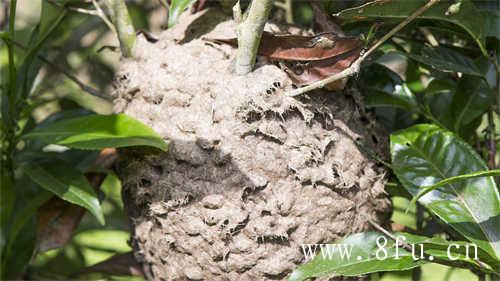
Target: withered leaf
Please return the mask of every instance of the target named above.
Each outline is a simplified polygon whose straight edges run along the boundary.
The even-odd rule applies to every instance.
[[[303,64],[288,64],[285,70],[295,85],[300,86],[306,85],[323,79],[344,70],[350,66],[354,60],[355,60],[360,56],[362,48],[359,47],[341,55],[325,60],[308,62]],[[334,85],[330,85],[329,89],[336,90],[343,88],[342,79]]]
[[[267,57],[271,59],[293,61],[316,61],[330,59],[349,52],[362,46],[362,41],[354,37],[339,37],[330,32],[321,33],[313,36],[287,35],[277,35],[267,32],[263,32],[258,52],[259,55]],[[229,39],[205,39],[214,42],[228,44],[237,47],[237,38],[231,38]]]

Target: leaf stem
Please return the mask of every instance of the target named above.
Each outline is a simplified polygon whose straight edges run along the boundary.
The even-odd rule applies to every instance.
[[[322,88],[327,85],[333,82],[341,79],[346,78],[358,72],[359,72],[360,66],[363,60],[364,60],[379,47],[386,41],[408,24],[427,10],[440,0],[429,0],[426,4],[418,9],[408,17],[386,34],[380,39],[346,69],[341,72],[319,81],[313,83],[307,86],[293,90],[287,93],[288,96],[297,96],[316,89]]]
[[[235,70],[238,75],[243,75],[250,73],[254,67],[258,49],[265,23],[270,13],[272,6],[272,0],[253,0],[250,5],[247,16],[242,21],[237,28],[238,40],[238,46]]]

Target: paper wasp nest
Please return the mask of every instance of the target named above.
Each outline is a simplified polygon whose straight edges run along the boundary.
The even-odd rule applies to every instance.
[[[140,37],[134,59],[124,61],[117,77],[115,107],[116,112],[123,112],[148,124],[170,143],[170,151],[166,154],[142,153],[141,148],[124,151],[117,169],[123,183],[125,203],[131,219],[132,243],[137,261],[142,263],[149,280],[283,280],[305,259],[299,244],[332,242],[346,235],[369,229],[368,218],[380,222],[387,218],[391,204],[384,192],[385,170],[368,156],[367,151],[384,155],[387,139],[369,115],[364,112],[356,91],[347,89],[342,93],[317,92],[298,99],[288,97],[283,94],[292,88],[289,78],[279,67],[267,62],[260,62],[254,72],[246,76],[237,76],[231,72],[235,51],[232,47],[205,42],[202,37],[234,37],[235,24],[230,21],[223,21],[217,13],[210,11],[204,14],[186,16],[175,28],[162,34],[158,42],[151,43]],[[270,25],[271,31],[279,29]]]

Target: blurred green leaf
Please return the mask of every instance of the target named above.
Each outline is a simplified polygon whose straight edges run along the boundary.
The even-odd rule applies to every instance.
[[[294,281],[305,280],[309,278],[329,275],[334,274],[344,276],[356,276],[375,272],[407,270],[421,265],[429,261],[423,260],[414,261],[411,253],[403,249],[399,245],[398,254],[399,259],[395,260],[396,254],[396,249],[393,241],[382,234],[378,232],[365,232],[348,236],[336,244],[326,244],[321,250],[320,254],[316,255],[312,261],[302,265],[291,273],[289,281]],[[349,258],[342,257],[338,245],[352,245],[352,250]],[[385,240],[387,244],[383,246],[386,251],[387,257],[378,259],[376,254],[378,249],[377,240],[381,246]],[[378,257],[384,257],[383,251]]]
[[[90,229],[77,233],[74,238],[74,242],[83,247],[87,247],[100,250],[113,252],[124,253],[132,250],[127,242],[130,238],[130,232],[122,230],[104,229],[100,228],[98,229]],[[98,260],[92,262],[99,262],[103,260],[96,261]]]
[[[159,135],[156,134],[153,130],[142,123],[124,114],[119,114],[115,115],[92,115],[62,120],[43,127],[38,127],[23,137],[27,139],[37,138],[47,143],[63,145],[72,148],[97,150],[112,147],[147,146],[155,147],[164,151],[168,151],[168,146]]]
[[[426,96],[430,96],[438,94],[445,93],[455,92],[456,87],[456,83],[453,81],[449,79],[445,79],[435,78],[430,81],[425,90],[425,94]]]
[[[195,2],[195,0],[172,0],[169,9],[168,24],[168,28],[169,28],[173,26],[177,23],[178,19],[183,12]]]
[[[489,87],[485,80],[475,77],[464,75],[460,80],[457,87],[457,91],[453,98],[452,105],[451,103],[453,114],[449,118],[452,123],[451,130],[462,135],[461,129],[478,118],[490,108],[495,99],[494,90]]]
[[[23,98],[27,97],[35,79],[41,67],[42,63],[38,61],[34,67],[32,65],[38,53],[44,46],[44,44],[54,32],[61,23],[65,17],[67,12],[65,8],[57,6],[47,1],[42,1],[42,7],[40,21],[39,25],[33,39],[30,43],[28,47],[27,53],[19,69],[17,80],[19,95]]]
[[[487,170],[488,168],[484,162],[470,146],[451,133],[434,125],[420,124],[398,132],[391,135],[391,153],[393,170],[401,183],[413,196],[417,196],[423,187],[435,184],[445,179],[465,174]],[[445,187],[436,189],[419,199],[420,203],[446,223],[495,258],[500,256],[500,204],[500,197],[495,183],[492,177],[480,177],[452,183]]]
[[[14,188],[13,183],[10,177],[4,173],[1,173],[0,197],[0,258],[1,256],[2,250],[5,245],[6,241],[6,232],[7,224],[14,206],[15,198],[15,192]]]
[[[108,173],[106,177],[102,183],[100,189],[103,191],[107,198],[113,202],[114,202],[122,211],[124,206],[123,201],[121,196],[121,192],[122,188],[120,179],[113,173]]]
[[[83,174],[64,163],[59,162],[57,163],[44,164],[43,166],[36,164],[28,164],[21,167],[24,173],[43,188],[53,193],[59,197],[71,203],[81,206],[85,208],[96,217],[101,224],[104,224],[104,218],[99,201],[94,191]]]
[[[10,220],[9,227],[6,231],[9,234],[3,239],[6,239],[6,247],[2,254],[1,272],[0,277],[2,280],[17,279],[31,259],[36,243],[36,231],[33,231],[36,227],[35,215],[38,208],[50,198],[53,194],[43,191],[28,200],[21,200],[27,203],[15,212]]]
[[[142,270],[142,266],[136,260],[131,250],[130,252],[118,254],[114,255],[106,260],[91,266],[84,268],[80,270],[78,275],[93,273],[104,273],[107,275],[135,276],[143,276]]]
[[[408,110],[415,110],[417,107],[417,103],[415,97],[411,91],[406,84],[395,85],[393,92],[385,91],[373,89],[366,95],[365,101],[367,106],[392,106],[402,108]]]
[[[494,270],[494,267],[499,268],[498,261],[492,257],[487,253],[479,248],[477,248],[477,257],[482,263],[480,264],[476,259],[476,251],[470,242],[466,241],[452,241],[446,240],[438,236],[430,237],[408,233],[397,232],[393,234],[396,237],[400,236],[404,237],[404,242],[410,245],[415,245],[416,256],[420,254],[420,246],[417,244],[422,244],[425,253],[433,256],[435,260],[450,261],[450,256],[448,252],[458,261],[469,264],[470,266],[489,271]],[[489,263],[488,267],[484,267],[484,263]],[[471,248],[470,252],[467,248]],[[458,244],[458,247],[454,246]]]
[[[488,55],[485,45],[485,38],[488,32],[486,28],[487,23],[494,22],[491,15],[480,12],[471,0],[462,0],[457,2],[451,2],[445,1],[439,2],[422,14],[419,18],[426,19],[450,22],[457,25],[466,30],[479,46],[484,56]],[[403,0],[380,0],[367,3],[358,7],[346,9],[337,14],[341,19],[346,20],[354,21],[371,20],[379,18],[400,19],[406,18],[417,9],[424,5],[428,1],[422,0],[409,1]]]
[[[338,247],[331,243],[329,248],[331,255],[326,250],[317,254],[313,260],[301,266],[292,273],[289,280],[303,280],[314,277],[326,276],[330,275],[353,276],[382,271],[398,271],[405,270],[426,264],[431,262],[428,260],[416,260],[420,255],[420,245],[423,245],[424,252],[427,256],[431,255],[434,260],[449,261],[448,248],[450,249],[450,254],[460,262],[467,264],[473,267],[480,268],[480,265],[473,259],[475,256],[474,250],[469,254],[467,248],[470,243],[462,241],[448,241],[438,237],[430,237],[398,232],[392,234],[394,238],[399,237],[400,241],[407,243],[415,248],[415,261],[412,254],[400,245],[398,251],[398,255],[399,259],[396,259],[396,253],[394,241],[378,232],[366,232],[352,235],[339,242],[339,244],[348,243],[353,245],[352,251],[350,257],[342,259],[338,250]],[[381,239],[379,244],[387,251],[387,257],[383,260],[378,260],[376,254],[380,248],[377,245],[377,239]],[[491,258],[479,250],[478,258],[483,261],[482,257]],[[458,245],[459,249],[454,246],[450,247],[451,244]],[[317,249],[326,249],[326,245]],[[356,260],[357,256],[361,256],[361,260]],[[384,237],[388,243],[384,245]],[[483,268],[484,270],[491,271],[491,269]],[[384,257],[382,251],[379,256]]]
[[[482,17],[485,18],[485,24],[486,36],[493,37],[500,39],[500,10],[498,9],[498,5],[497,3],[497,7],[491,10],[487,10],[481,11]],[[481,1],[484,2],[489,2],[487,1]]]
[[[412,53],[408,53],[407,56],[423,64],[428,65],[437,70],[447,72],[460,72],[466,74],[483,77],[483,74],[475,64],[473,60],[453,50],[442,47],[436,47],[432,48],[428,47],[424,47],[419,54]]]

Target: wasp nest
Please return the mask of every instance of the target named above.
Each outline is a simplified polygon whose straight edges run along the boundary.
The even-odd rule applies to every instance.
[[[260,61],[253,73],[242,77],[232,73],[235,51],[230,47],[206,42],[202,37],[225,38],[234,36],[235,24],[224,20],[217,13],[209,11],[203,14],[186,16],[177,27],[162,34],[156,44],[139,37],[135,58],[124,61],[117,77],[115,111],[123,112],[148,124],[171,144],[168,154],[156,154],[125,152],[118,166],[118,171],[123,183],[125,203],[131,218],[132,242],[137,260],[142,263],[148,280],[284,280],[304,259],[300,244],[332,242],[346,235],[369,229],[368,219],[383,221],[390,211],[390,203],[384,191],[385,170],[365,152],[384,154],[387,139],[370,116],[365,113],[354,89],[342,92],[318,92],[296,99],[284,95],[293,86],[284,71],[272,64]],[[268,25],[272,31],[279,31],[278,26]]]

